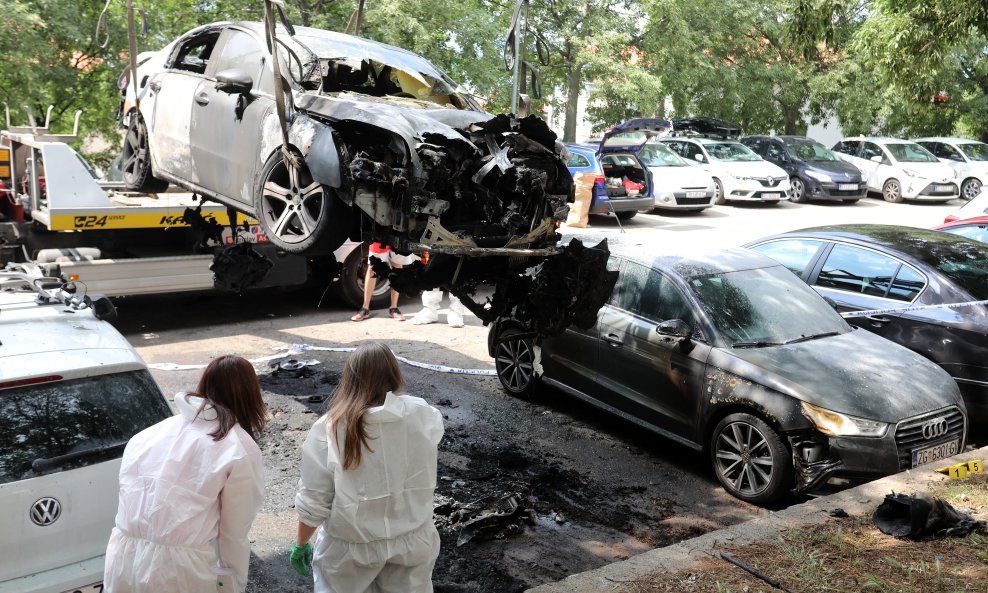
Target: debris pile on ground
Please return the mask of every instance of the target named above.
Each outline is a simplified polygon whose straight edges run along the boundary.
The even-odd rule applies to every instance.
[[[986,521],[976,520],[967,512],[956,509],[944,500],[925,493],[917,493],[910,495],[893,493],[887,496],[873,514],[873,521],[882,532],[897,538],[910,538],[919,540],[946,537],[963,537],[975,530],[985,530]]]

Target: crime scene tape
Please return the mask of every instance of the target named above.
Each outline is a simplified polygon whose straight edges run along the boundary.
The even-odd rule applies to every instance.
[[[988,305],[988,300],[980,300],[957,303],[951,303],[928,305],[920,305],[907,307],[844,312],[839,314],[844,318],[852,318],[906,312],[930,309],[949,309],[980,305]]]
[[[962,479],[967,478],[968,474],[976,474],[984,472],[982,460],[973,460],[934,470],[945,475],[952,479]]]
[[[305,351],[323,351],[345,353],[353,352],[356,348],[352,347],[329,347],[315,346],[308,344],[293,344],[275,347],[284,352],[248,360],[253,364],[258,364],[298,354]],[[496,371],[489,369],[478,369],[460,368],[443,365],[420,362],[396,355],[396,359],[401,362],[415,367],[442,373],[481,376],[496,376]],[[147,366],[152,369],[169,371],[182,370],[196,370],[203,369],[207,366],[203,364],[152,363]]]

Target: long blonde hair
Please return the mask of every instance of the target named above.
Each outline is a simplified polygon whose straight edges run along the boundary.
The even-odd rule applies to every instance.
[[[404,381],[396,358],[387,345],[379,342],[370,342],[359,347],[347,358],[341,378],[326,413],[336,444],[340,448],[338,427],[343,424],[345,436],[342,454],[344,470],[359,467],[363,447],[373,452],[369,445],[364,416],[364,412],[369,408],[383,404],[387,392],[398,392],[404,388]]]

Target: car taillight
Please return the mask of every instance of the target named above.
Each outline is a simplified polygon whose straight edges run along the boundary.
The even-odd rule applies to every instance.
[[[2,382],[0,382],[0,389],[4,389],[44,383],[54,382],[62,380],[64,378],[59,375],[51,375],[47,376],[43,376],[17,380]]]
[[[606,177],[603,175],[597,175],[594,180],[595,185],[596,184],[602,184],[602,185],[606,184]]]

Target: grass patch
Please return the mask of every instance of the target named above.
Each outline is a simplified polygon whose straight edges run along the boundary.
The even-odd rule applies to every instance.
[[[950,538],[920,542],[896,539],[882,533],[873,525],[870,516],[829,520],[809,529],[789,531],[776,538],[726,550],[741,561],[777,580],[793,593],[854,592],[871,593],[984,593],[988,588],[988,535],[973,533],[963,538]],[[644,593],[672,591],[715,593],[774,593],[778,590],[725,561],[711,557],[686,572],[667,573],[658,572],[636,581],[616,583],[613,593]],[[971,475],[968,479],[944,481],[932,490],[931,494],[943,498],[957,508],[969,509],[976,518],[988,520],[988,473]]]

